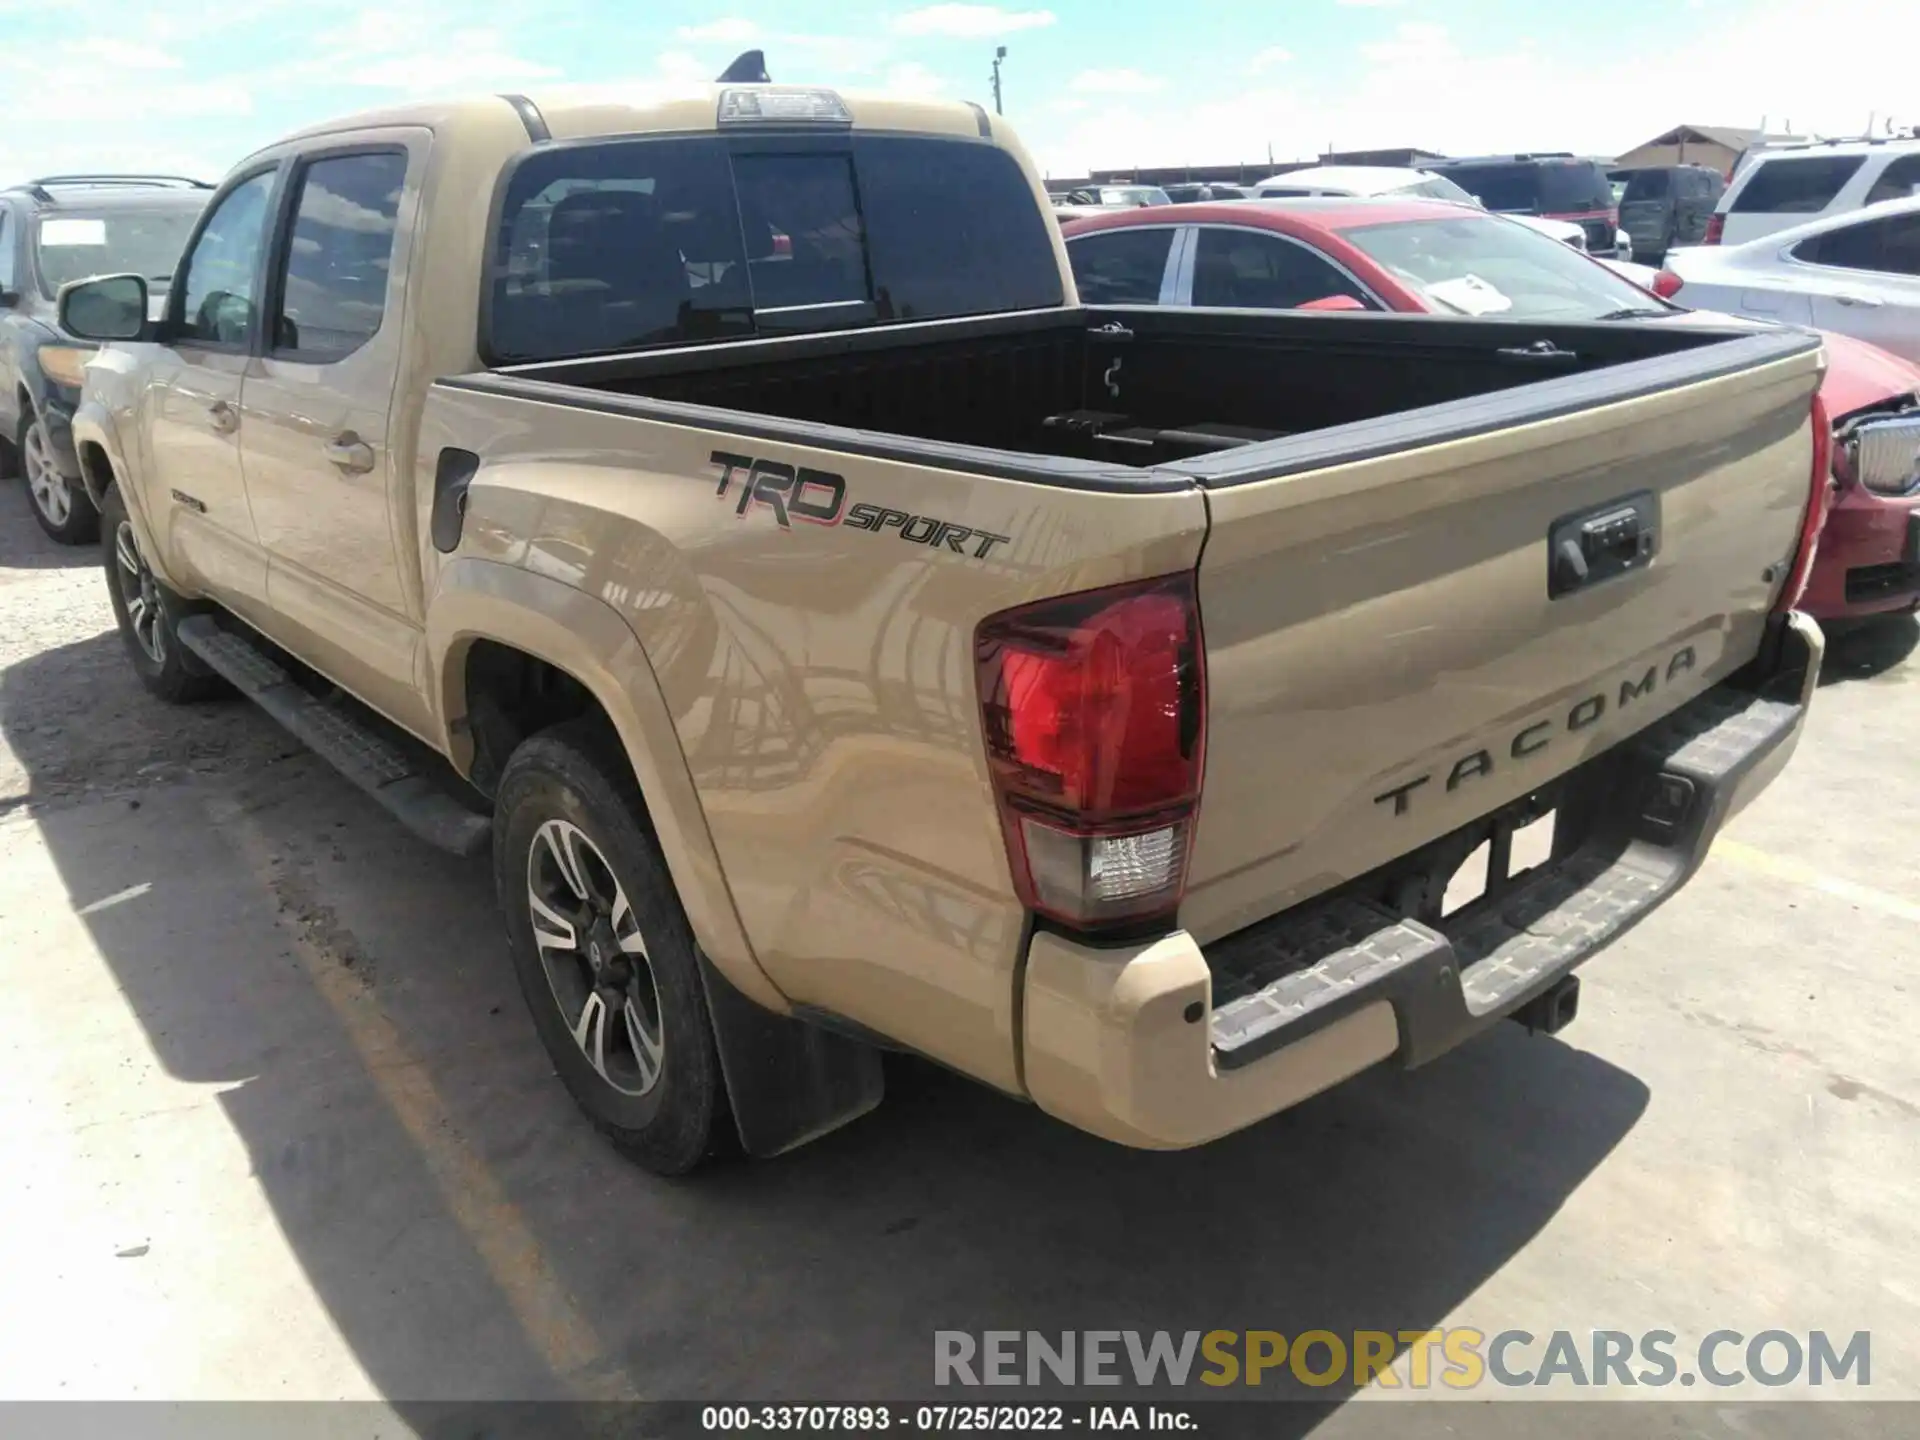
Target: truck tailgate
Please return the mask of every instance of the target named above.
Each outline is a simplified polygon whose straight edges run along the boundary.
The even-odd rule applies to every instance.
[[[1380,866],[1517,799],[1680,706],[1751,659],[1791,563],[1808,501],[1814,446],[1809,412],[1823,361],[1811,339],[1774,335],[1487,396],[1474,417],[1453,406],[1403,416],[1402,446],[1383,445],[1378,426],[1352,427],[1360,458],[1340,456],[1341,430],[1319,432],[1298,454],[1250,475],[1194,468],[1206,488],[1211,524],[1198,572],[1208,692],[1206,774],[1182,922],[1203,944]]]

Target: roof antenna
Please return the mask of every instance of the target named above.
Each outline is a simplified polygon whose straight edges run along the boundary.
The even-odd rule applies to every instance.
[[[758,49],[753,49],[744,52],[735,59],[718,78],[718,83],[772,83],[766,70],[764,52]]]

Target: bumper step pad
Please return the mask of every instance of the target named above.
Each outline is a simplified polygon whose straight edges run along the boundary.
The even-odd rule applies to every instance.
[[[1514,878],[1500,895],[1433,926],[1396,915],[1370,899],[1340,894],[1284,913],[1207,947],[1214,988],[1211,1035],[1217,1065],[1225,1070],[1245,1065],[1367,1005],[1388,1000],[1398,1016],[1403,1063],[1422,1064],[1540,993],[1671,895],[1704,857],[1724,810],[1725,791],[1751,767],[1794,736],[1804,708],[1721,686],[1628,742],[1631,767],[1643,783],[1619,786],[1622,806],[1587,844]],[[1651,828],[1639,810],[1651,787],[1677,780],[1691,786],[1688,821]]]
[[[490,842],[491,820],[461,804],[425,774],[403,749],[377,730],[372,722],[320,700],[301,687],[277,661],[245,634],[224,627],[210,614],[183,618],[176,633],[186,648],[361,789],[416,835],[441,849],[468,856],[482,852]]]

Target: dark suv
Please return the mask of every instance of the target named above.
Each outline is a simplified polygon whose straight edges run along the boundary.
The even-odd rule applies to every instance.
[[[1727,182],[1718,172],[1704,166],[1676,165],[1614,169],[1609,175],[1619,195],[1620,224],[1630,236],[1637,262],[1656,266],[1670,249],[1703,243],[1708,224]]]
[[[95,347],[60,331],[54,300],[64,283],[94,275],[133,272],[147,277],[154,294],[164,294],[194,224],[213,190],[207,183],[178,177],[119,175],[50,176],[0,192],[0,455],[27,479],[34,515],[52,539],[72,545],[89,541],[97,535],[98,517],[81,484],[69,427],[80,396],[83,367]]]
[[[1478,198],[1488,211],[1530,215],[1579,223],[1584,233],[1588,252],[1598,255],[1615,255],[1618,214],[1606,169],[1597,161],[1562,152],[1473,157],[1426,162],[1425,168],[1441,174]]]

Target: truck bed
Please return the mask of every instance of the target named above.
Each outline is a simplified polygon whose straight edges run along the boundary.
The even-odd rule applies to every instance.
[[[1459,436],[1705,378],[1811,345],[1804,336],[1646,322],[1564,324],[1400,315],[1300,315],[1235,311],[1086,308],[669,349],[512,367],[450,383],[550,399],[564,386],[568,403],[583,404],[590,390],[626,413],[711,422],[711,410],[728,412],[722,430],[928,459],[918,442],[1002,452],[1001,457],[947,455],[949,465],[1106,488],[1152,486],[1153,478],[1123,473],[1208,457],[1190,476],[1208,485],[1347,455]],[[1389,429],[1372,423],[1389,416],[1410,418]],[[827,438],[814,426],[861,432]]]

